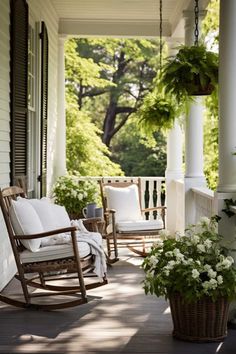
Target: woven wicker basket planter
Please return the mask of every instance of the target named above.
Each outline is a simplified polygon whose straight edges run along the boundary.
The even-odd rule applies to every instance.
[[[217,301],[213,302],[210,298],[206,297],[194,303],[186,303],[179,294],[172,294],[169,298],[173,322],[174,326],[173,335],[176,338],[187,341],[200,342],[214,342],[223,340],[227,335],[227,325],[229,306],[229,302],[224,298],[219,298]]]

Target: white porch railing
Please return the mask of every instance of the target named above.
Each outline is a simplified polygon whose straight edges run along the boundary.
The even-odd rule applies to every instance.
[[[214,193],[211,189],[200,187],[202,188],[192,188],[193,195],[195,207],[195,222],[198,222],[201,217],[205,216],[210,218],[211,217],[216,214],[217,214],[217,212],[214,200]]]
[[[110,176],[102,177],[95,177],[86,176],[78,178],[78,180],[87,180],[100,181],[102,178],[105,182],[114,181],[120,182],[125,181],[137,181],[139,177],[141,181],[141,200],[142,208],[150,208],[156,206],[166,205],[167,207],[165,199],[166,191],[165,177],[140,177],[122,176],[108,177]],[[210,217],[217,214],[217,210],[213,191],[207,188],[201,187],[191,188],[194,208],[194,218],[193,223],[197,223],[202,216]],[[175,231],[183,232],[185,228],[185,189],[183,180],[173,180],[175,193],[176,194],[175,203],[176,208],[173,216],[171,212],[171,219],[175,218],[174,227]],[[149,218],[152,219],[156,216],[150,213]],[[168,227],[168,211],[167,212],[167,229]]]
[[[126,181],[136,181],[140,178],[141,182],[141,195],[142,199],[141,200],[142,208],[152,208],[150,207],[165,205],[165,177],[136,177],[125,176],[105,177],[93,177],[88,176],[84,177],[80,177],[78,180],[87,180],[100,181],[102,178],[105,182],[109,182],[115,181],[119,182]],[[149,215],[149,219],[155,218],[153,215]]]

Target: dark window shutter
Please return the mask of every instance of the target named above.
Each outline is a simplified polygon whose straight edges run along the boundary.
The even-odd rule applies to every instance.
[[[28,103],[27,88],[28,48],[28,6],[25,0],[11,0],[10,4],[11,6],[11,27],[10,25],[11,39],[10,48],[11,52],[10,56],[11,78],[11,95],[10,99],[11,105],[11,184],[16,184],[19,179],[27,179],[27,107]]]
[[[46,187],[47,179],[46,181],[47,171],[47,129],[48,107],[48,37],[47,30],[46,26],[44,22],[42,22],[41,41],[41,51],[42,55],[41,60],[41,162],[40,167],[41,165],[40,178],[40,191],[41,197],[46,195]]]

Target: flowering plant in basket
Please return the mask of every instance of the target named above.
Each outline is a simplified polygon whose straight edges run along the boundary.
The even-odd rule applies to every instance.
[[[88,180],[79,180],[79,177],[72,175],[65,175],[67,176],[62,176],[58,178],[53,188],[53,196],[55,199],[55,203],[61,205],[65,206],[66,209],[71,218],[75,218],[82,217],[82,210],[87,204],[92,202],[96,202],[98,198],[98,186],[96,182]]]
[[[195,225],[191,225],[185,232],[184,236],[176,235],[172,236],[167,232],[162,232],[160,241],[154,244],[149,255],[145,259],[142,266],[145,272],[145,278],[143,284],[145,292],[168,298],[175,293],[181,294],[181,297],[188,302],[194,302],[200,300],[206,296],[214,301],[223,297],[227,299],[235,297],[236,289],[236,270],[233,265],[234,259],[228,255],[227,249],[221,245],[221,237],[217,231],[217,216],[210,219],[204,217]]]

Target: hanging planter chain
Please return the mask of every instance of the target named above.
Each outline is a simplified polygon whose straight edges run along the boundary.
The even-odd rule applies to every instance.
[[[194,45],[197,46],[198,46],[199,29],[198,26],[199,28],[199,9],[198,0],[195,0],[194,15],[195,13],[195,27],[194,34],[195,38]]]
[[[159,4],[159,8],[160,24],[159,34],[160,38],[160,71],[162,68],[162,51],[163,47],[162,38],[162,0],[160,0]]]

